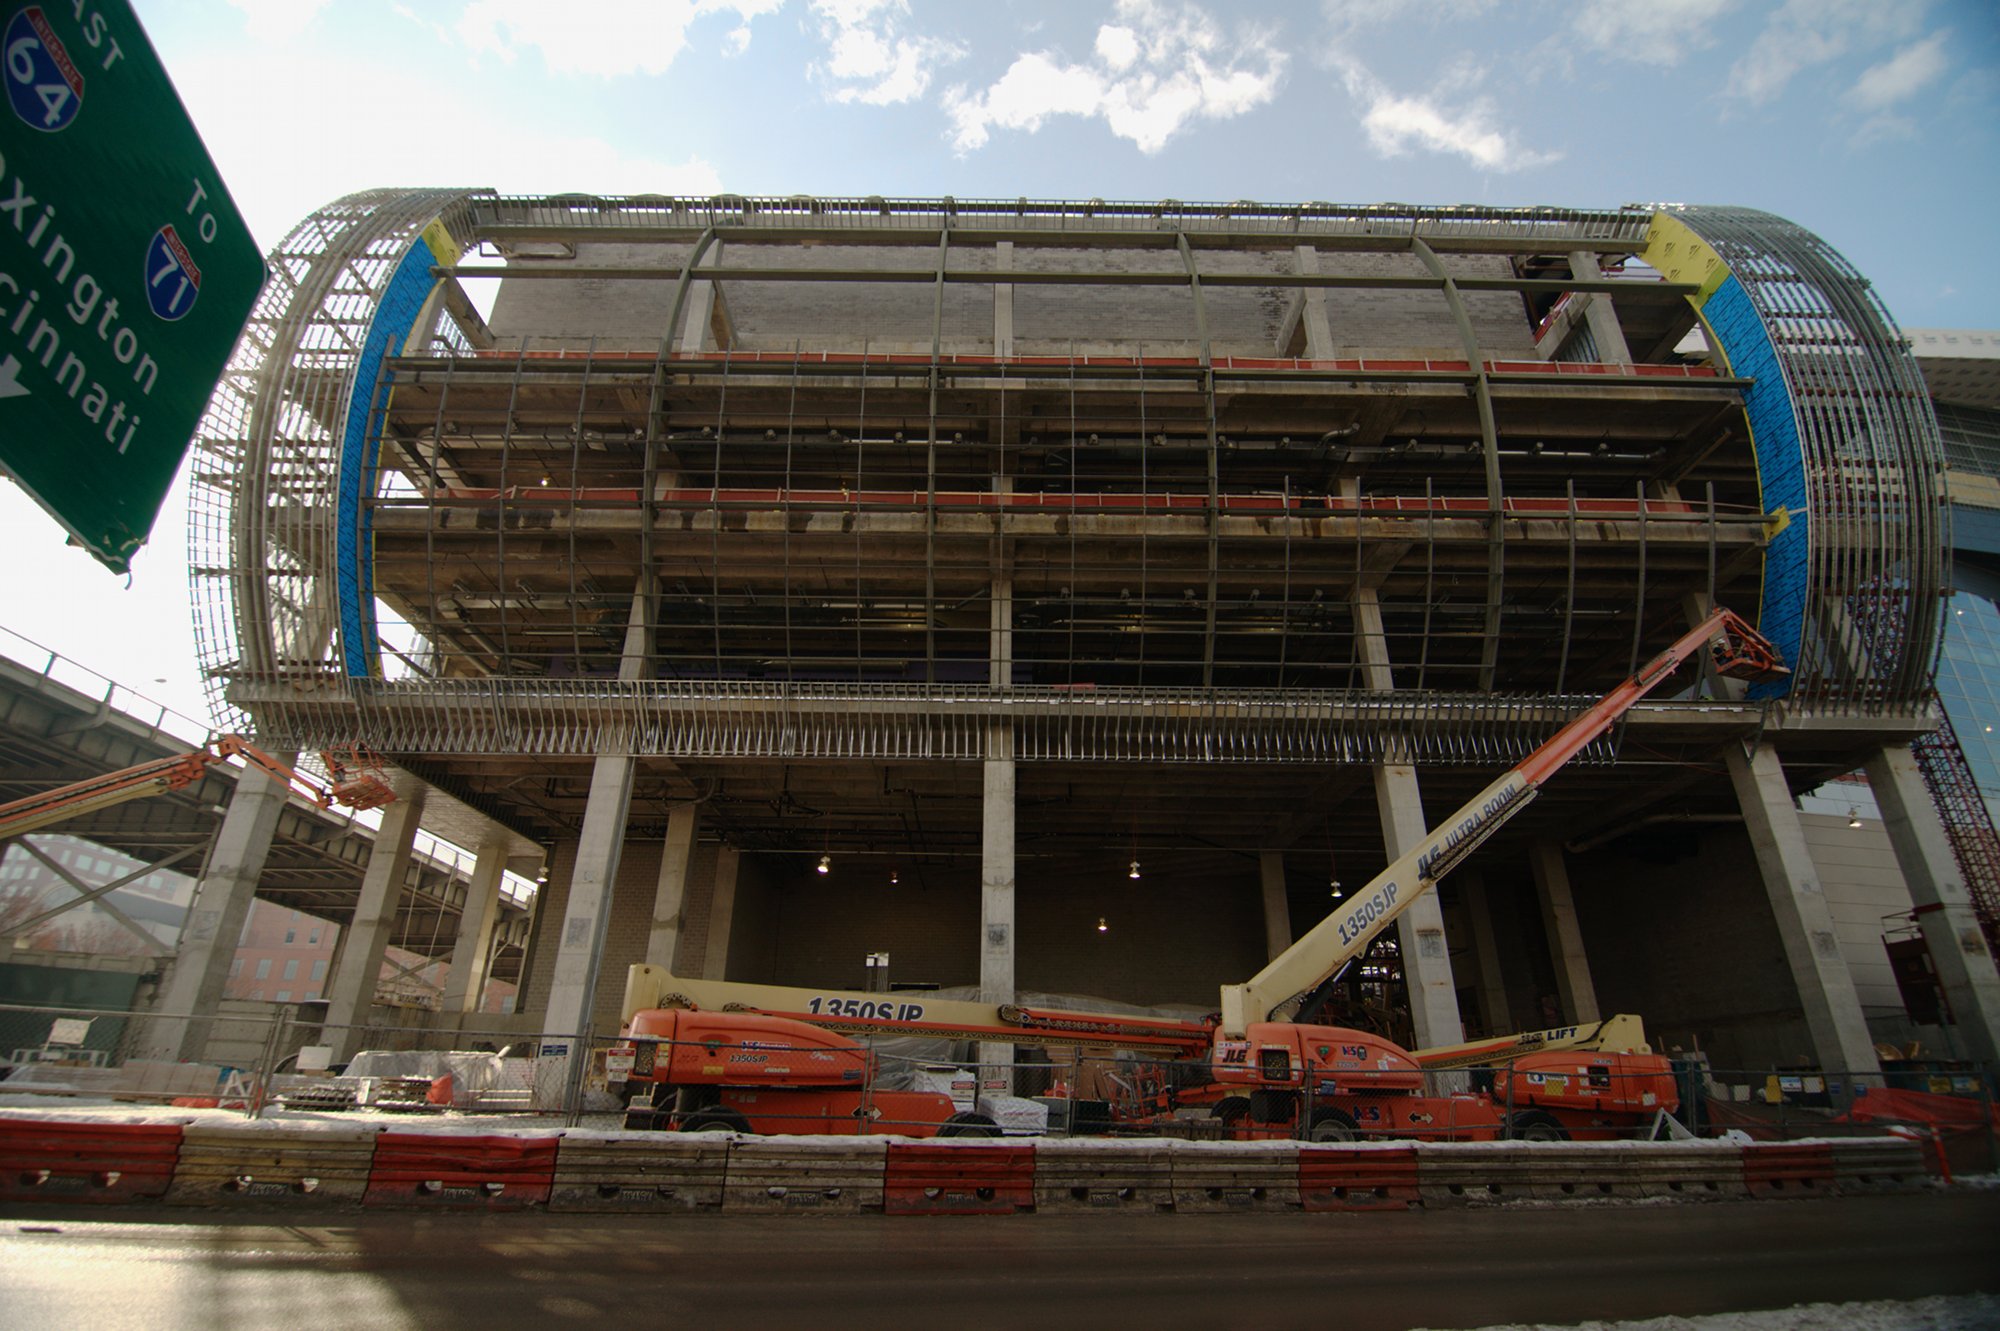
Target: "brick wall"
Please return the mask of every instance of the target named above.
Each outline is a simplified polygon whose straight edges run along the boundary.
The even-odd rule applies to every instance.
[[[935,287],[925,282],[864,283],[725,282],[724,300],[739,348],[748,350],[835,349],[926,355],[932,346]],[[1192,291],[1180,286],[1016,286],[1013,293],[1016,352],[1025,355],[1107,354],[1195,355],[1200,349]],[[489,325],[509,350],[528,332],[537,346],[585,345],[594,337],[599,348],[656,349],[666,331],[676,285],[672,280],[595,279],[572,282],[525,280],[501,283]],[[1464,344],[1442,294],[1430,291],[1329,291],[1327,310],[1337,355],[1462,357]],[[1297,271],[1293,253],[1285,251],[1201,251],[1198,264],[1206,272],[1270,274],[1269,287],[1205,287],[1203,300],[1214,355],[1279,355],[1278,337],[1295,290],[1282,284]],[[853,266],[929,272],[937,254],[930,246],[724,246],[723,263],[790,268]],[[1174,249],[1015,248],[1012,266],[1021,271],[1178,272],[1183,262]],[[945,286],[941,331],[944,353],[990,354],[994,327],[992,287],[954,282]],[[1533,357],[1533,334],[1519,296],[1500,292],[1467,292],[1462,295],[1482,346],[1491,355]],[[688,246],[585,243],[576,248],[579,265],[680,267]],[[1321,273],[1428,278],[1428,270],[1411,254],[1346,254],[1320,253]],[[1511,269],[1502,255],[1446,255],[1443,262],[1454,276],[1508,276]],[[953,271],[988,271],[994,266],[991,247],[967,246],[950,254]]]
[[[624,280],[594,279],[582,281],[524,280],[499,283],[489,324],[504,350],[519,350],[523,333],[531,336],[534,348],[555,347],[565,341],[607,349],[657,350],[666,329],[677,284],[671,280]],[[681,245],[603,244],[579,244],[574,264],[589,266],[620,266],[681,267],[692,247]]]

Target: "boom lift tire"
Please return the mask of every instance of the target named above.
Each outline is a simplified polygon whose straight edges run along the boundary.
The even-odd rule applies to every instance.
[[[736,1110],[720,1107],[712,1107],[694,1111],[686,1116],[681,1123],[679,1130],[684,1133],[729,1132],[751,1135],[753,1131],[747,1118]]]
[[[1001,1135],[997,1124],[989,1115],[973,1112],[959,1112],[951,1115],[940,1127],[936,1135],[942,1137],[992,1138]]]
[[[1514,1140],[1537,1142],[1557,1142],[1570,1140],[1569,1133],[1553,1115],[1539,1110],[1516,1111],[1509,1119],[1510,1135]]]
[[[1338,1109],[1326,1109],[1315,1113],[1308,1135],[1310,1141],[1322,1143],[1355,1141],[1361,1137],[1358,1126],[1353,1118],[1346,1112]]]
[[[1219,1100],[1211,1108],[1210,1115],[1224,1124],[1233,1127],[1250,1114],[1252,1106],[1250,1096],[1232,1095]]]

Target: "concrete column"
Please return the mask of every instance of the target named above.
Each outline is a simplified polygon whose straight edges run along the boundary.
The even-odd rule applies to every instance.
[[[1434,890],[1421,896],[1396,919],[1417,1048],[1426,1048],[1462,1042],[1463,1031],[1438,895]],[[1427,833],[1415,768],[1405,764],[1382,764],[1375,769],[1375,786],[1387,854],[1392,862],[1420,842]]]
[[[1799,995],[1817,1059],[1827,1071],[1879,1077],[1880,1067],[1849,970],[1839,950],[1835,928],[1775,748],[1760,743],[1748,754],[1737,742],[1725,745],[1725,758]]]
[[[543,1025],[542,1062],[535,1089],[538,1108],[561,1107],[568,1077],[554,1071],[553,1058],[580,1053],[581,1037],[592,1023],[603,951],[612,907],[636,772],[636,760],[629,755],[605,753],[596,758],[571,875]],[[653,653],[653,583],[645,576],[634,590],[620,662],[620,681],[634,681],[650,675]]]
[[[1487,1036],[1510,1033],[1514,1027],[1492,921],[1491,898],[1486,881],[1476,870],[1460,869],[1453,876],[1473,939],[1478,972],[1477,995],[1481,1023]]]
[[[1463,1032],[1440,904],[1434,891],[1413,902],[1396,921],[1417,1046],[1425,1048],[1462,1042]],[[1375,768],[1374,784],[1388,858],[1392,862],[1417,844],[1427,833],[1415,766],[1386,761]],[[1353,595],[1357,649],[1366,688],[1387,692],[1394,687],[1377,595],[1372,588],[1360,588]]]
[[[1293,937],[1289,909],[1283,853],[1279,851],[1261,851],[1259,857],[1259,864],[1263,914],[1267,943],[1267,958],[1274,959],[1292,945]]]
[[[1551,839],[1538,839],[1530,846],[1530,857],[1565,1022],[1581,1024],[1597,1021],[1601,1015],[1575,911],[1573,895],[1561,844]]]
[[[422,791],[387,806],[365,869],[352,921],[344,932],[338,963],[328,990],[327,1042],[335,1047],[335,1062],[343,1062],[359,1051],[374,1000],[387,946],[393,932],[407,876],[414,838],[422,818]]]
[[[652,922],[645,959],[646,963],[673,971],[681,930],[687,885],[692,869],[700,810],[693,804],[670,810],[657,883]]]
[[[623,847],[636,768],[635,759],[625,755],[604,755],[595,760],[583,824],[572,869],[543,1029],[557,1036],[574,1037],[591,1021],[601,955]]]
[[[996,1004],[1015,1002],[1016,775],[1011,724],[989,726],[982,778],[980,1001]],[[1011,685],[1013,658],[1013,592],[1011,547],[1006,541],[995,541],[991,551],[992,568],[989,626],[989,680],[997,690]],[[1013,1045],[988,1041],[979,1046],[978,1057],[982,1064],[1011,1064]],[[996,477],[996,492],[1011,491],[1011,481]]]
[[[1303,289],[1299,316],[1304,334],[1304,352],[1307,359],[1330,358],[1333,342],[1326,310],[1325,288],[1311,287]],[[1317,276],[1320,272],[1316,249],[1309,245],[1295,246],[1296,270],[1302,275]]]
[[[1011,572],[1011,547],[1007,541],[999,540],[992,542],[989,617],[989,684],[1002,689],[1012,682],[1014,651],[1014,633],[1012,625],[1013,583]],[[994,494],[1002,500],[1013,491],[1011,479],[995,478]]]
[[[983,765],[981,896],[980,996],[982,1003],[999,1004],[1015,1002],[1016,777],[1011,726],[1003,723],[988,727],[987,759]],[[1006,1064],[1012,1062],[1012,1045],[995,1042],[981,1045],[981,1062]]]
[[[2000,1068],[2000,980],[1945,831],[1928,794],[1911,748],[1901,744],[1886,747],[1869,760],[1865,767],[1935,968],[1956,1023],[1957,1036],[1971,1058]]]
[[[198,1061],[208,1041],[212,1014],[220,1003],[242,932],[281,814],[290,795],[286,784],[252,766],[242,770],[186,922],[175,960],[155,1002],[155,1010],[170,1014],[196,1014],[190,1018],[162,1019],[146,1023],[143,1058],[171,1061]]]
[[[442,998],[442,1011],[449,1013],[478,1013],[483,998],[498,917],[502,877],[508,860],[505,843],[490,843],[479,851],[466,893],[465,902]]]
[[[994,355],[1003,359],[1014,355],[1014,289],[1011,283],[997,283],[993,287]],[[1012,271],[1013,242],[996,242],[994,267],[996,272]]]
[[[1633,360],[1610,296],[1599,293],[1580,293],[1575,298],[1582,300],[1584,317],[1603,363],[1630,365]],[[1573,252],[1570,257],[1573,277],[1584,280],[1601,280],[1603,274],[1595,253],[1587,250]]]
[[[707,938],[702,977],[711,980],[725,979],[733,925],[733,917],[740,867],[740,850],[726,845],[718,848],[709,911]]]

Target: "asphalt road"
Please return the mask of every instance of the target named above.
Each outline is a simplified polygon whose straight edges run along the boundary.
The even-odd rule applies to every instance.
[[[2000,1189],[1832,1200],[1341,1215],[607,1218],[541,1215],[442,1216],[389,1212],[201,1214],[160,1210],[0,1207],[0,1327],[268,1331],[563,1328],[984,1328],[1340,1328],[1473,1327],[1508,1322],[1638,1318],[2000,1290]]]

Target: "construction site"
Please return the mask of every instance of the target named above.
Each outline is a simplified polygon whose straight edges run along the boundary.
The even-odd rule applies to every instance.
[[[847,1037],[948,1037],[983,1089],[1046,1098],[1061,1050],[1138,1048],[1214,1067],[1202,1112],[1277,1138],[1368,1135],[1323,1046],[1270,1028],[1339,1031],[1414,1099],[1402,1127],[1470,1113],[1434,1135],[1527,1135],[1528,1080],[1472,1107],[1440,1070],[1565,1046],[1675,1058],[1761,1101],[1784,1073],[1837,1110],[1865,1088],[1969,1084],[2000,1061],[1993,826],[1933,689],[1951,581],[1944,450],[1918,361],[1863,277],[1810,231],[1739,208],[1530,209],[847,198],[519,198],[441,189],[351,195],[289,235],[196,441],[191,545],[203,670],[224,751],[253,756],[214,829],[197,898],[140,1043],[149,1060],[199,1060],[250,900],[275,898],[344,927],[324,1003],[296,1014],[298,1038],[340,1066],[360,1052],[510,1037],[538,1054],[543,1108],[597,1086],[639,1127],[750,1127],[725,1077],[667,1072],[673,1050],[719,1040],[820,1058],[867,1079]],[[381,813],[359,881],[301,896],[266,878],[275,818],[301,790]],[[388,941],[452,971],[432,1011],[399,1014],[376,988]],[[410,847],[425,830],[467,850],[470,873],[424,898]],[[1653,1131],[1674,1090],[1647,1080],[1645,1113],[1586,1124],[1547,1114],[1550,1135]],[[521,996],[507,1017],[476,1012],[500,958]],[[1826,789],[1855,791],[1844,817],[1810,810]],[[962,1104],[912,1111],[929,1136]],[[1894,968],[1898,942],[1931,988]]]

